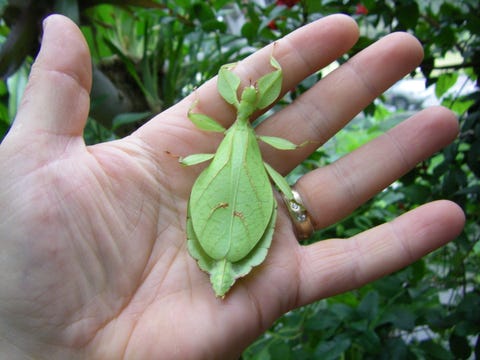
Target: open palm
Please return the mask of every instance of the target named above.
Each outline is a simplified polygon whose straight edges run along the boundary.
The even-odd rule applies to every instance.
[[[215,298],[207,276],[187,253],[185,228],[186,206],[191,187],[202,167],[181,167],[175,156],[214,151],[222,137],[201,132],[190,123],[186,113],[194,100],[199,99],[198,109],[228,126],[234,119],[234,111],[217,95],[215,78],[175,106],[158,115],[132,135],[121,140],[85,147],[82,134],[89,108],[90,58],[82,35],[73,23],[61,16],[51,16],[47,22],[41,51],[36,61],[19,113],[0,149],[0,342],[3,353],[46,358],[221,359],[238,357],[242,350],[286,311],[321,298],[355,288],[406,265],[455,237],[463,226],[463,214],[456,205],[445,201],[428,204],[391,222],[347,240],[334,239],[307,246],[298,245],[286,210],[280,205],[275,235],[266,261],[245,278],[238,281],[224,300]],[[281,173],[287,173],[342,127],[367,104],[418,64],[423,54],[418,42],[407,34],[392,34],[366,49],[309,90],[294,103],[262,123],[259,133],[284,137],[298,144],[310,139],[311,144],[290,153],[264,147],[264,158]],[[296,186],[318,229],[334,223],[455,137],[458,128],[454,116],[447,109],[433,108],[420,113],[336,163],[303,176]],[[355,43],[359,34],[353,20],[341,15],[328,17],[302,28],[242,61],[234,70],[246,83],[270,71],[269,60],[272,51],[284,70],[284,92],[341,55]]]

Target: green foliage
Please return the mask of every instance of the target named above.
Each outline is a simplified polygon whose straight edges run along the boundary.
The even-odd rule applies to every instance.
[[[76,10],[94,57],[95,68],[105,75],[106,82],[95,74],[91,118],[85,131],[86,142],[91,143],[112,139],[130,132],[160,110],[170,106],[218,71],[220,65],[234,61],[306,23],[331,13],[341,12],[352,15],[360,23],[361,39],[350,52],[337,60],[340,64],[388,32],[403,30],[415,34],[424,46],[425,58],[414,75],[425,77],[428,85],[433,84],[440,102],[457,113],[460,126],[460,136],[453,144],[419,165],[341,222],[316,232],[310,242],[330,237],[347,237],[389,220],[427,201],[443,198],[454,200],[464,209],[467,219],[465,230],[456,240],[409,267],[364,287],[290,312],[279,320],[242,355],[244,359],[462,359],[480,357],[479,316],[480,298],[480,95],[478,88],[468,94],[456,88],[460,78],[466,77],[477,84],[480,71],[480,10],[478,0],[363,0],[336,0],[268,1],[265,7],[254,1],[124,1],[122,6],[98,5],[100,1],[68,1],[62,9],[74,19]],[[0,84],[0,131],[5,132],[13,119],[32,58],[38,47],[39,29],[32,29],[33,33],[21,34],[34,23],[25,22],[14,29],[15,17],[8,10],[14,1],[1,1],[0,5],[3,21],[0,25],[0,41],[10,49],[9,56],[0,59],[4,70],[21,69]],[[307,171],[330,163],[399,122],[409,114],[391,111],[379,99],[331,141],[313,154],[288,177],[293,181]],[[281,102],[286,105],[322,77],[319,73],[308,78]],[[36,1],[41,11],[28,13],[40,17],[56,8],[57,1]],[[31,46],[26,54],[14,49],[18,39]]]

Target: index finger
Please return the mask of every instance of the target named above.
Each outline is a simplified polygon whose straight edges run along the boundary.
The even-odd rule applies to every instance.
[[[353,19],[344,15],[331,15],[304,26],[256,52],[250,56],[238,63],[234,70],[242,80],[243,84],[248,84],[249,81],[258,79],[261,75],[272,71],[269,59],[272,53],[282,66],[284,76],[282,88],[282,94],[294,87],[306,77],[329,64],[343,54],[354,45],[358,38],[358,28]],[[183,153],[193,150],[195,152],[213,152],[217,144],[211,140],[213,134],[203,134],[194,127],[187,118],[187,112],[193,101],[198,99],[197,110],[214,118],[227,127],[235,120],[235,110],[221,98],[216,87],[216,78],[213,78],[172,108],[168,109],[141,128],[137,133],[149,146],[158,147],[159,142],[158,133],[164,135],[161,147],[168,147],[169,151],[174,152],[178,149]],[[165,126],[174,133],[165,133]],[[181,139],[178,135],[177,129],[181,134]],[[195,131],[185,131],[185,127],[189,130]]]
[[[351,17],[343,15],[332,15],[307,25],[270,44],[238,63],[234,71],[242,80],[243,85],[247,85],[272,70],[269,59],[272,54],[281,65],[283,72],[282,95],[291,89],[308,76],[328,65],[349,50],[356,42],[358,38],[358,27]],[[221,115],[226,112],[231,112],[232,108],[219,96],[215,87],[216,81],[212,82],[197,92],[199,97],[208,96],[211,100],[202,105],[202,110],[208,113]],[[217,119],[228,123],[233,121],[232,116],[228,116],[224,119]]]

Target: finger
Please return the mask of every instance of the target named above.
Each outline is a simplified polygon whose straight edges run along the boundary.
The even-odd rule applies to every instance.
[[[33,66],[24,96],[12,130],[22,132],[29,131],[48,136],[81,136],[89,112],[89,92],[91,84],[91,65],[88,47],[78,27],[66,17],[58,15],[54,15],[47,18],[44,23],[44,32],[41,49]]]
[[[310,75],[331,63],[351,48],[358,39],[358,27],[352,18],[342,15],[332,15],[305,26],[291,33],[258,51],[236,65],[234,71],[242,80],[243,86],[247,86],[263,75],[272,71],[270,63],[270,56],[274,56],[281,65],[283,74],[282,89],[284,93],[296,86],[301,81]],[[211,88],[205,88],[205,94],[200,90],[197,96],[207,96],[216,95],[217,105],[214,100],[201,105],[205,113],[219,114],[232,112],[232,107],[226,103],[218,94],[215,84],[209,84]],[[227,124],[233,122],[234,116],[230,115],[227,119],[218,119],[226,122]],[[221,112],[217,111],[219,103],[222,107]]]
[[[270,118],[259,127],[258,132],[262,134],[269,134],[286,138],[298,144],[308,141],[313,143],[293,151],[283,152],[264,146],[264,156],[271,165],[283,173],[287,173],[297,165],[319,146],[324,143],[344,126],[356,115],[395,82],[413,70],[420,63],[423,56],[423,51],[419,42],[412,36],[405,33],[394,33],[383,38],[356,55],[322,80],[296,100],[293,104],[287,107]]]
[[[454,238],[461,232],[464,222],[464,212],[455,204],[448,201],[438,201],[420,207],[403,215],[391,222],[381,225],[347,240],[338,239],[319,242],[305,247],[300,247],[299,294],[297,307],[318,299],[327,297],[359,287],[365,284],[402,268],[443,245]]]
[[[454,114],[445,108],[436,107],[422,111],[394,128],[332,164],[309,173],[300,178],[295,187],[300,194],[317,228],[321,228],[334,223],[342,218],[411,169],[418,163],[425,159],[454,140],[458,132],[458,123]]]
[[[358,28],[354,21],[349,17],[342,15],[332,15],[307,25],[295,31],[262,49],[238,63],[234,70],[246,85],[272,70],[269,59],[272,54],[281,64],[283,71],[283,92],[295,87],[301,80],[333,61],[354,45],[358,37]],[[216,77],[205,84],[177,105],[167,110],[140,129],[136,134],[151,146],[158,147],[159,143],[158,133],[165,135],[161,145],[163,149],[170,146],[169,151],[179,150],[187,151],[194,146],[196,152],[210,152],[215,151],[217,143],[213,141],[214,135],[198,131],[188,120],[186,116],[189,108],[194,101],[198,100],[196,111],[209,115],[227,127],[235,120],[235,110],[221,98],[216,87]],[[177,136],[180,131],[182,136]]]

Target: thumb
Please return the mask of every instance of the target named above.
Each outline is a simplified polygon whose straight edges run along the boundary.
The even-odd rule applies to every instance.
[[[53,15],[44,20],[44,31],[41,48],[33,66],[25,92],[16,118],[12,127],[12,132],[24,133],[32,132],[39,136],[49,136],[76,137],[81,136],[88,116],[89,106],[89,93],[91,85],[91,61],[88,47],[80,30],[72,21],[62,15]]]

